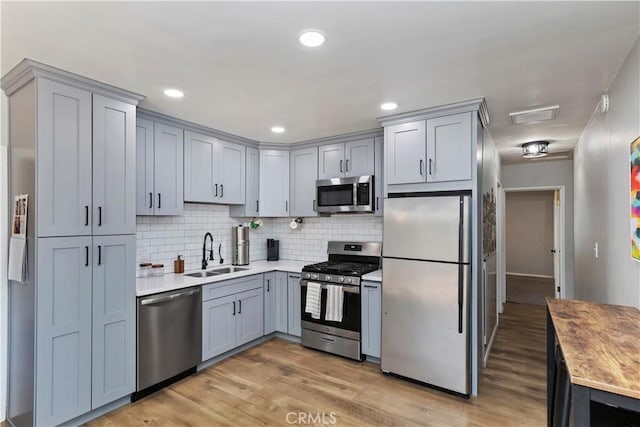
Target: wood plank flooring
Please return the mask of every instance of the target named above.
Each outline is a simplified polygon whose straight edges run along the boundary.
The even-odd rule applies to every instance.
[[[546,306],[545,298],[549,297],[553,298],[555,294],[554,292],[555,282],[553,278],[544,278],[529,276],[522,276],[506,274],[506,298],[509,303],[530,304]]]
[[[479,397],[467,400],[380,373],[379,365],[353,361],[311,350],[281,339],[273,339],[230,358],[139,401],[92,421],[89,426],[285,426],[290,425],[391,426],[541,426],[545,424],[546,405],[545,358],[545,307],[516,304],[507,304],[494,345],[493,353],[481,379]]]

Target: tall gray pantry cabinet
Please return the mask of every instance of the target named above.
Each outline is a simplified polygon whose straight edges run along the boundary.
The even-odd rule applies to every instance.
[[[9,282],[9,313],[8,418],[16,426],[46,426],[64,423],[128,396],[135,388],[135,168],[136,106],[142,96],[33,61],[25,59],[2,78],[2,88],[9,98],[10,119],[10,195],[29,193],[27,245],[28,275],[25,283]]]

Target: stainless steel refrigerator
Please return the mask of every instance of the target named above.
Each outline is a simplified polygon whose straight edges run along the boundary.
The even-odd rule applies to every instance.
[[[410,194],[390,194],[384,205],[382,308],[383,313],[382,328],[381,367],[383,371],[400,375],[468,396],[470,391],[469,334],[469,294],[471,275],[471,240],[470,193],[418,193],[417,197]]]

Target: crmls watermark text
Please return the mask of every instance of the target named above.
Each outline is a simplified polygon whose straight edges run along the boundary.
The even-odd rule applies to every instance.
[[[334,425],[337,423],[336,412],[325,413],[327,412],[318,412],[314,413],[308,412],[289,412],[286,416],[286,420],[288,424],[295,425]]]

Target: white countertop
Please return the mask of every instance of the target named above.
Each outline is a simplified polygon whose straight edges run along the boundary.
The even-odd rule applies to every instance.
[[[362,276],[362,281],[371,281],[382,282],[382,270],[380,269]]]
[[[136,297],[144,296],[152,294],[171,291],[184,288],[223,281],[236,278],[265,273],[273,271],[279,271],[295,273],[300,273],[303,267],[310,263],[307,261],[293,261],[289,260],[269,261],[264,260],[252,262],[248,265],[238,267],[247,268],[247,270],[214,276],[201,278],[188,277],[184,274],[167,273],[160,277],[136,278]],[[215,267],[211,267],[210,270],[223,267],[229,267],[229,265],[220,265]],[[184,272],[187,274],[198,270]]]

